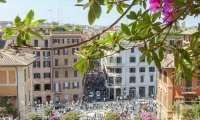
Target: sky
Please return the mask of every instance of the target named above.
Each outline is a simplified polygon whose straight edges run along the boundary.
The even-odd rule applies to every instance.
[[[59,23],[67,23],[83,25],[89,25],[88,21],[87,12],[88,14],[88,9],[83,10],[83,7],[80,7],[74,6],[77,2],[77,0],[5,0],[8,2],[6,3],[0,3],[0,21],[13,21],[16,16],[18,15],[22,18],[24,18],[28,12],[32,9],[35,13],[35,19],[45,19],[49,22],[55,21],[59,21]],[[113,23],[120,15],[115,8],[108,14],[106,14],[106,7],[104,7],[102,12],[102,16],[98,19],[95,21],[94,25],[109,25]],[[190,17],[185,20],[186,26],[197,26],[199,21],[200,21],[200,18],[194,18]],[[119,23],[119,24],[122,22],[127,23],[131,22],[125,17]],[[132,8],[132,10],[136,11],[140,8],[137,6]],[[83,3],[88,1],[89,0],[84,0],[84,2]],[[133,0],[130,0],[129,4],[130,2]]]

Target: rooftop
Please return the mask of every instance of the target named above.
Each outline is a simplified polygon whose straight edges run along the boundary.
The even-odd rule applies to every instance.
[[[197,32],[197,28],[190,28],[192,29],[188,29],[181,33],[183,35],[190,35],[196,32]]]
[[[6,67],[17,66],[26,66],[34,62],[35,60],[35,55],[28,53],[22,52],[21,50],[17,50],[9,48],[9,46],[8,45],[12,43],[12,40],[0,40],[0,67],[4,67],[8,66]]]
[[[174,68],[174,55],[172,54],[166,54],[166,55],[162,62],[161,63],[161,68]]]

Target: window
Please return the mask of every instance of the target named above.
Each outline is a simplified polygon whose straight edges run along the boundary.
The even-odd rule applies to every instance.
[[[129,68],[129,73],[135,73],[136,72],[136,68]]]
[[[57,94],[57,92],[61,92],[61,90],[60,87],[61,89],[61,84],[59,83],[54,83],[54,90]]]
[[[117,61],[115,62],[120,63],[121,63],[122,60],[121,57],[117,57]]]
[[[58,50],[54,50],[54,55],[60,55],[60,51]]]
[[[197,79],[197,85],[200,86],[200,76],[198,76]]]
[[[34,79],[40,79],[40,73],[34,73]]]
[[[44,84],[44,90],[51,90],[51,85],[49,84]]]
[[[150,75],[150,82],[153,82],[154,77],[152,76],[154,75]]]
[[[36,61],[34,62],[33,63],[33,68],[40,68],[40,61]]]
[[[44,59],[50,59],[50,51],[43,51],[43,55]]]
[[[140,67],[139,70],[139,72],[145,72],[145,67]]]
[[[110,63],[114,63],[114,58],[113,57],[109,57],[110,59]]]
[[[44,47],[48,47],[48,40],[44,40]]]
[[[44,73],[44,78],[51,78],[51,74],[49,73]]]
[[[38,47],[38,40],[34,40],[34,46],[37,47]]]
[[[118,73],[122,73],[122,69],[120,68],[115,68],[115,72]]]
[[[164,71],[164,83],[167,83],[167,73],[168,72]]]
[[[121,84],[122,82],[122,78],[120,77],[116,77],[116,82],[117,84]]]
[[[69,44],[69,39],[65,38],[63,40],[64,45],[65,44]]]
[[[27,78],[26,73],[26,69],[24,69],[24,74],[25,82]]]
[[[65,82],[64,84],[63,82],[63,89],[70,89],[70,83],[69,82]]]
[[[64,65],[68,65],[68,59],[64,59]]]
[[[40,57],[40,51],[34,51],[33,53],[36,57]]]
[[[140,81],[141,83],[144,82],[144,76],[140,76]]]
[[[134,53],[134,48],[131,48],[131,53]]]
[[[169,44],[170,46],[174,45],[174,40],[169,40]]]
[[[68,53],[68,49],[66,48],[64,49],[63,50],[63,55],[67,55]]]
[[[72,39],[72,44],[77,44],[79,41],[79,39]]]
[[[160,68],[159,73],[159,79],[162,80],[162,70]]]
[[[155,72],[155,67],[149,67],[149,72]]]
[[[55,71],[55,78],[59,78],[59,71]]]
[[[59,44],[60,43],[60,39],[53,39],[53,44]]]
[[[55,59],[55,66],[58,66],[58,59]]]
[[[136,83],[136,81],[134,80],[136,80],[135,76],[131,76],[130,79],[130,83]]]
[[[74,55],[75,52],[78,51],[78,48],[72,48],[72,54]]]
[[[114,71],[115,73],[114,68],[108,68],[108,70],[110,73],[114,73]]]
[[[74,62],[74,63],[78,61],[77,60],[75,57]]]
[[[74,77],[77,77],[77,70],[74,70]]]
[[[50,67],[50,61],[43,61],[43,67]]]
[[[145,58],[142,59],[142,61],[140,56],[140,61],[143,62],[145,62]]]
[[[79,88],[79,82],[73,82],[73,86],[74,90],[75,88]]]
[[[40,84],[35,84],[34,87],[34,91],[40,91],[41,89]]]
[[[69,77],[68,76],[68,71],[66,69],[65,74],[65,78]]]
[[[130,57],[130,64],[132,62],[136,62],[136,57]]]

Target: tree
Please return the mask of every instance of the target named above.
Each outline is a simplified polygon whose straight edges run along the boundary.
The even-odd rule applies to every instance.
[[[31,112],[30,114],[29,112],[25,119],[26,120],[42,120],[42,115],[37,113]]]
[[[78,120],[79,116],[78,118],[78,113],[74,112],[69,112],[65,114],[66,115],[61,116],[61,120]]]
[[[139,47],[139,50],[143,53],[140,61],[146,57],[149,64],[153,61],[158,68],[161,68],[161,61],[163,60],[166,49],[173,51],[174,57],[175,74],[176,78],[176,82],[182,78],[186,80],[192,80],[192,77],[198,75],[200,72],[200,57],[200,43],[198,40],[200,33],[200,24],[199,24],[196,32],[191,35],[189,43],[184,44],[184,47],[180,47],[180,41],[176,42],[173,46],[166,45],[166,39],[169,34],[171,29],[175,27],[177,29],[179,20],[185,20],[188,16],[195,17],[199,16],[200,8],[200,4],[199,0],[133,0],[129,5],[126,1],[128,0],[88,0],[88,2],[83,4],[79,4],[84,0],[77,0],[78,3],[77,6],[83,6],[83,9],[88,8],[88,20],[91,25],[95,22],[96,19],[99,19],[102,13],[102,5],[107,7],[107,12],[108,14],[115,6],[120,15],[120,17],[116,20],[107,28],[103,30],[99,33],[95,35],[88,39],[76,44],[59,47],[49,48],[40,48],[32,46],[27,45],[24,41],[31,42],[31,34],[36,36],[40,39],[42,39],[42,36],[36,32],[35,33],[32,29],[33,26],[43,23],[46,20],[39,20],[32,22],[35,13],[31,10],[23,21],[18,15],[15,19],[14,22],[15,27],[8,27],[3,30],[4,34],[3,38],[8,38],[17,32],[17,47],[34,49],[45,50],[51,50],[67,48],[82,45],[82,49],[76,53],[80,59],[72,66],[77,69],[83,73],[85,73],[88,68],[93,69],[94,67],[93,59],[103,58],[103,57],[107,56],[107,51],[112,51],[113,53],[117,53],[121,51],[136,47]],[[128,24],[121,23],[121,31],[115,33],[111,35],[108,30],[119,22],[125,16],[132,22]],[[130,9],[134,8],[136,5],[141,7],[137,12]],[[124,40],[128,41],[127,45],[120,45]],[[105,38],[99,37],[106,32],[108,33]],[[130,43],[136,43],[132,47],[127,47]],[[150,2],[150,6],[148,9],[146,2]],[[160,37],[165,33],[164,37]],[[175,34],[179,33],[172,33]]]
[[[45,116],[50,116],[52,113],[52,109],[50,108],[45,108],[44,113]]]
[[[106,115],[104,119],[107,120],[120,120],[120,115],[117,113],[112,112],[108,112],[107,114],[106,112]]]

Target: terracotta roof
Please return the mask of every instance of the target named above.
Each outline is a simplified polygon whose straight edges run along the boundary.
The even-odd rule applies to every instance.
[[[190,35],[196,32],[197,32],[197,28],[191,28],[187,30],[182,32],[181,34],[184,35]]]
[[[9,44],[13,42],[10,40],[0,40],[1,47],[2,45],[3,47],[2,43],[3,45],[4,43],[4,48],[2,47],[0,49],[0,67],[11,66],[26,66],[34,62],[35,60],[35,55],[28,53],[23,52],[18,50],[12,49],[9,48],[8,45]],[[2,41],[6,41],[7,42],[2,42]]]
[[[166,54],[166,56],[165,57],[161,63],[161,67],[164,68],[174,68],[174,55],[172,54]]]

